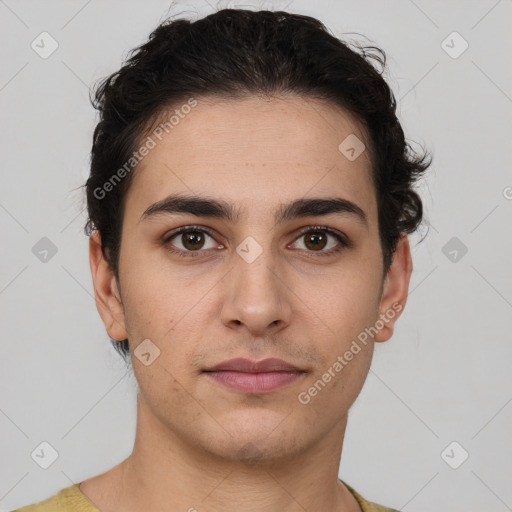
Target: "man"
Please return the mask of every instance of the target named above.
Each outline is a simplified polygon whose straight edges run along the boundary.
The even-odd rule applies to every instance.
[[[412,186],[431,163],[411,152],[395,114],[395,99],[371,60],[384,65],[386,60],[363,49],[362,55],[328,33],[317,19],[282,12],[223,10],[194,22],[179,20],[162,23],[119,71],[106,79],[97,90],[95,106],[102,116],[94,134],[90,176],[87,182],[91,270],[98,311],[118,351],[130,358],[138,384],[136,441],[131,455],[111,470],[60,491],[56,496],[20,511],[172,512],[177,511],[391,511],[367,500],[337,477],[348,415],[370,369],[374,343],[388,340],[406,302],[412,264],[407,234],[414,231],[422,219],[422,203]]]

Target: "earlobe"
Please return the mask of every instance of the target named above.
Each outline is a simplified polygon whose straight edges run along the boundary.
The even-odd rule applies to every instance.
[[[379,330],[373,339],[377,342],[381,342],[386,341],[392,337],[394,325],[404,308],[407,300],[408,289],[413,267],[408,237],[406,233],[402,233],[397,245],[390,268],[386,276],[379,308],[379,316],[376,320]]]
[[[89,241],[89,258],[95,296],[96,307],[104,324],[108,334],[112,338],[116,340],[123,340],[127,338],[127,334],[125,324],[123,304],[114,273],[104,256],[102,250],[101,239],[99,231],[95,230],[91,235]]]

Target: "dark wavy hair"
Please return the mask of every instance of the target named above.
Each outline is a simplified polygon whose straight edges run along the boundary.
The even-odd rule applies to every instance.
[[[386,67],[386,55],[380,48],[341,41],[329,33],[324,24],[312,17],[284,12],[224,9],[193,22],[186,19],[167,19],[151,33],[147,42],[130,51],[124,65],[116,72],[101,81],[90,101],[101,116],[93,135],[90,176],[85,184],[89,217],[84,229],[87,236],[97,229],[101,236],[103,253],[119,282],[118,266],[125,197],[135,172],[130,172],[105,194],[97,193],[130,158],[148,132],[170,108],[192,97],[211,96],[234,99],[254,94],[275,95],[290,93],[331,102],[353,113],[369,137],[369,149],[372,165],[372,175],[377,197],[379,233],[382,248],[384,276],[388,270],[401,233],[412,233],[419,227],[423,216],[422,200],[412,186],[432,162],[429,154],[417,155],[406,140],[396,114],[396,99],[382,75]],[[127,359],[129,352],[128,340],[111,340],[116,350]]]

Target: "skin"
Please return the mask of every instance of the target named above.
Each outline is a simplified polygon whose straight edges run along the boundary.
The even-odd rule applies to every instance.
[[[98,311],[111,338],[129,339],[133,366],[138,385],[136,438],[132,455],[111,470],[81,483],[80,489],[102,512],[119,511],[235,511],[360,510],[356,500],[337,478],[348,412],[360,391],[369,370],[375,343],[390,339],[399,311],[306,406],[298,401],[298,394],[312,386],[361,333],[395,304],[405,307],[412,265],[408,236],[401,237],[388,274],[383,276],[375,191],[371,179],[368,150],[351,162],[337,148],[350,133],[365,141],[365,134],[355,117],[332,104],[291,95],[269,99],[255,96],[229,101],[198,97],[198,104],[138,165],[126,198],[119,265],[120,285],[103,256],[98,231],[90,237],[90,263]],[[237,356],[257,360],[279,357],[307,371],[300,379],[268,394],[250,394],[234,391],[210,379],[202,369]],[[141,221],[145,208],[173,193],[190,194],[225,200],[240,210],[238,222],[185,214],[168,214]],[[276,225],[273,214],[281,204],[305,197],[325,198],[342,197],[357,203],[367,214],[367,227],[350,214],[302,217]],[[170,252],[164,238],[181,226],[198,225],[212,230],[214,238],[205,235],[204,247],[196,257],[180,257]],[[300,229],[316,225],[328,226],[345,234],[353,245],[327,257],[319,254],[339,244],[331,235],[325,249],[311,249]],[[146,367],[132,352],[144,339],[150,339],[161,351],[159,358]],[[249,265],[235,250],[248,235],[261,245],[263,253]],[[175,249],[185,251],[181,234],[172,240]]]

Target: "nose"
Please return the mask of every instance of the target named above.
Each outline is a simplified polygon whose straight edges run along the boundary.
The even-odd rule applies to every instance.
[[[249,263],[236,254],[234,258],[234,269],[224,278],[224,298],[221,313],[221,321],[230,328],[245,329],[253,336],[262,336],[270,332],[274,333],[289,325],[292,309],[290,302],[292,293],[286,282],[286,277],[273,266],[271,251],[265,251],[254,261]]]

